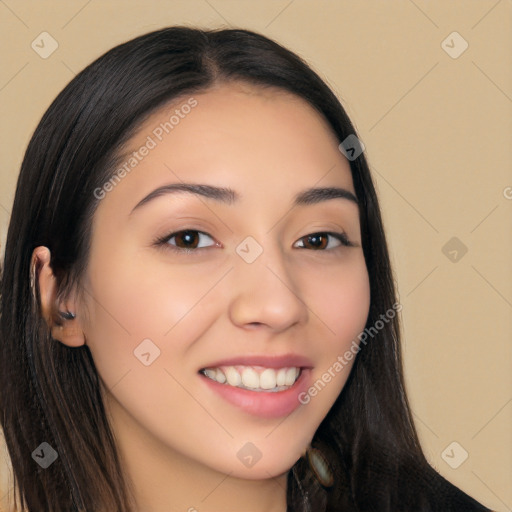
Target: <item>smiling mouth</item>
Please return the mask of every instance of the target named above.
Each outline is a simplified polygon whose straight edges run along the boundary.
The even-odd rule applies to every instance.
[[[260,366],[248,366],[239,365],[235,366],[226,366],[211,368],[203,368],[198,372],[206,377],[218,383],[233,387],[259,392],[277,392],[284,391],[293,386],[301,374],[303,368],[297,367],[267,368]]]

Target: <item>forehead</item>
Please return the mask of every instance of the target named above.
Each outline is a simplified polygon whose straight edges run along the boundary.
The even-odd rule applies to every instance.
[[[241,191],[241,197],[256,196],[262,182],[268,185],[267,190],[286,192],[293,196],[294,190],[315,186],[341,186],[353,191],[349,162],[338,149],[339,142],[326,120],[305,100],[280,89],[262,87],[235,82],[219,85],[202,93],[186,95],[160,108],[143,122],[125,147],[119,168],[128,161],[136,165],[126,167],[129,171],[108,197],[119,196],[121,192],[135,197],[141,196],[151,188],[173,182],[186,181],[230,187]]]
[[[251,119],[257,118],[261,119],[265,118],[270,122],[278,122],[285,124],[290,122],[308,118],[311,124],[313,116],[316,121],[310,129],[317,129],[321,126],[334,140],[335,138],[329,125],[317,110],[304,99],[284,89],[273,86],[266,86],[238,81],[231,81],[216,84],[204,91],[196,93],[186,93],[162,106],[140,126],[145,132],[157,122],[169,120],[170,116],[186,104],[193,97],[197,102],[197,106],[191,109],[195,120],[204,120],[209,116],[214,115],[217,126],[229,123],[235,126],[243,126],[246,130],[252,128],[256,130],[257,126],[251,123]],[[250,114],[248,119],[245,114]]]
[[[160,108],[141,125],[129,144],[129,149],[135,149],[145,142],[148,135],[152,136],[158,146],[172,146],[175,153],[181,148],[183,152],[195,148],[187,157],[192,158],[201,154],[218,152],[228,144],[231,150],[226,157],[237,150],[254,155],[262,148],[266,151],[273,149],[277,153],[285,153],[288,149],[293,148],[293,154],[322,151],[328,147],[332,149],[339,144],[330,126],[323,117],[304,99],[276,87],[266,87],[238,82],[218,84],[213,88],[198,94],[185,95]]]

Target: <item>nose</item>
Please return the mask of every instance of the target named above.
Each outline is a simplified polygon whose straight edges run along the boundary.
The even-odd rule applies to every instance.
[[[282,331],[307,320],[308,316],[308,309],[302,297],[302,291],[298,286],[298,281],[294,276],[290,265],[286,265],[282,252],[279,248],[274,249],[264,248],[263,252],[253,263],[248,263],[241,258],[236,260],[235,267],[231,273],[229,314],[232,322],[239,327],[245,328],[263,325],[276,332]]]

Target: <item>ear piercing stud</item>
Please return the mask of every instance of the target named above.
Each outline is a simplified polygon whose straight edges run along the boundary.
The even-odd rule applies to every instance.
[[[66,320],[71,320],[75,319],[76,315],[74,313],[67,311],[65,312],[59,311],[60,316]]]

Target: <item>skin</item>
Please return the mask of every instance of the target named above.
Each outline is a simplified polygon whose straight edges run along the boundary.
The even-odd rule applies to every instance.
[[[197,370],[220,359],[247,354],[301,354],[312,360],[311,385],[346,352],[365,326],[370,304],[369,281],[362,248],[357,204],[345,199],[332,199],[316,204],[291,208],[293,196],[307,187],[343,187],[355,195],[348,161],[337,148],[339,143],[324,119],[303,100],[284,92],[231,82],[193,96],[199,104],[100,202],[94,216],[89,264],[80,288],[87,293],[75,293],[57,302],[55,280],[50,268],[51,254],[43,246],[34,251],[43,306],[55,338],[70,346],[89,345],[104,387],[105,403],[139,510],[158,512],[174,510],[210,512],[243,511],[285,512],[286,508],[286,476],[306,448],[347,380],[354,359],[306,405],[302,405],[285,418],[261,418],[233,406],[207,387]],[[233,188],[242,198],[230,205],[185,193],[161,196],[132,211],[136,204],[158,186],[182,182],[193,182]],[[187,98],[157,111],[140,128],[127,147],[133,151],[141,147],[158,124],[167,121],[176,107],[186,102]],[[168,246],[184,242],[175,238],[158,247],[153,240],[186,229],[197,229],[196,254],[174,253]],[[264,251],[253,263],[247,264],[235,250],[248,235],[254,238]],[[134,356],[134,350],[148,337],[160,350],[160,356],[147,367]],[[345,233],[356,246],[344,247],[335,237],[326,238],[321,250],[308,243],[307,235],[322,232]],[[247,442],[252,442],[263,455],[255,465],[247,468],[236,455]],[[54,324],[48,312],[56,308],[75,312],[76,319]]]

